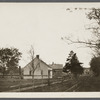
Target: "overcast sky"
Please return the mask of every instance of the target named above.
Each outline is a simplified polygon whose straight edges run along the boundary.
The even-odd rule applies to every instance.
[[[71,36],[73,40],[74,39],[78,38],[82,40],[90,38],[91,34],[88,30],[85,30],[85,26],[91,22],[86,18],[86,14],[89,10],[79,10],[75,11],[72,9],[76,7],[89,8],[94,7],[98,7],[100,6],[99,2],[98,4],[92,4],[94,3],[88,4],[81,4],[73,3],[75,4],[63,3],[50,3],[46,4],[42,3],[23,3],[25,4],[19,3],[13,3],[9,4],[1,3],[0,6],[0,47],[15,47],[19,49],[19,51],[23,53],[22,58],[19,65],[23,67],[30,61],[28,52],[30,48],[31,45],[34,45],[35,55],[39,54],[41,59],[47,63],[48,64],[52,63],[53,62],[61,64],[65,64],[67,58],[70,51],[72,50],[77,53],[77,55],[80,61],[84,63],[83,66],[85,67],[89,67],[89,62],[91,58],[91,53],[90,49],[84,48],[79,48],[78,45],[67,45],[67,43],[62,40],[61,41],[61,37],[67,36]],[[71,8],[73,12],[66,11],[67,8]]]

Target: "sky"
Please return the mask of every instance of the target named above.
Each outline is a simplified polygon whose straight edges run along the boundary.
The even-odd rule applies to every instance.
[[[7,3],[1,3],[0,6],[0,48],[5,47],[13,47],[18,48],[21,53],[22,51],[22,57],[19,63],[20,66],[23,67],[28,63],[30,62],[30,57],[28,52],[30,49],[31,44],[34,48],[35,56],[40,54],[40,58],[48,64],[50,64],[53,62],[58,64],[62,64],[64,65],[68,56],[69,52],[72,50],[76,53],[78,58],[80,62],[83,62],[83,66],[85,67],[89,67],[89,63],[91,59],[91,50],[88,48],[83,48],[76,44],[68,45],[65,41],[61,40],[61,37],[69,36],[74,40],[78,38],[81,40],[85,40],[89,38],[91,38],[91,33],[90,31],[85,29],[85,26],[89,24],[90,20],[86,18],[86,13],[89,11],[85,10],[80,10],[74,11],[73,9],[76,7],[88,8],[95,7],[99,7],[100,5],[99,3],[92,4],[80,3],[82,4],[74,3]],[[72,11],[72,12],[65,10],[69,7]]]

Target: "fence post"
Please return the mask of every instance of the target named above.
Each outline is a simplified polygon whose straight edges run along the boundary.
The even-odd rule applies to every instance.
[[[34,81],[35,83],[34,75],[34,71],[32,71],[32,84],[33,82],[32,88],[32,90],[33,92],[35,87],[34,84],[35,86]]]
[[[50,86],[50,70],[48,70],[48,86]]]
[[[43,70],[41,70],[42,82],[42,86],[43,84]],[[43,85],[42,87],[42,92],[43,90]]]
[[[21,92],[21,67],[19,65],[19,92]]]
[[[61,81],[63,85],[64,79],[63,74],[62,76],[62,81]]]

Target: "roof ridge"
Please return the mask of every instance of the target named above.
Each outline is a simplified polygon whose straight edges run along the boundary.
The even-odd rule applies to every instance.
[[[28,64],[27,63],[25,67],[22,68],[26,68],[28,65],[29,64],[35,59],[37,58],[38,59],[48,66],[49,68],[53,68],[50,66],[40,58],[35,57],[33,60],[31,60]]]

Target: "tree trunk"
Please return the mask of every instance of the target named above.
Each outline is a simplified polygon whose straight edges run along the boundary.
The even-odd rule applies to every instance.
[[[74,77],[77,81],[78,77],[78,76],[75,72]]]
[[[33,70],[32,79],[33,86],[32,90],[34,90],[34,72]]]

